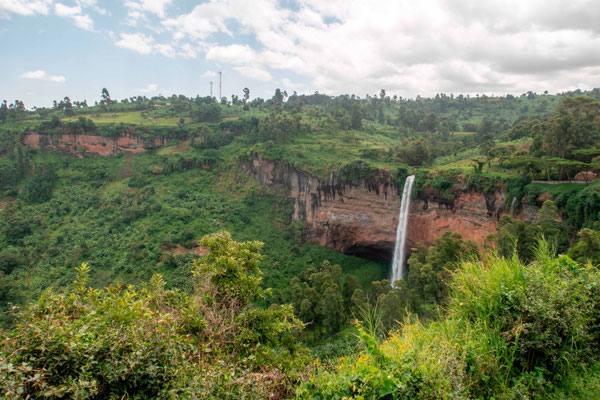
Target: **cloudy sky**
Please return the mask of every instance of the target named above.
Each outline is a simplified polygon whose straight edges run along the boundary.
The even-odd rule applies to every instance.
[[[355,94],[362,96],[376,93],[383,87],[388,93],[406,97],[431,96],[437,93],[472,94],[520,94],[529,90],[557,92],[579,88],[588,89],[600,86],[600,0],[361,0],[200,0],[0,0],[0,32],[1,54],[0,99],[24,99],[26,106],[49,106],[52,101],[68,95],[73,100],[98,101],[102,87],[107,87],[113,98],[161,94],[208,95],[211,81],[218,96],[218,70],[223,72],[223,96],[241,95],[244,87],[250,88],[251,96],[270,97],[276,88],[302,93]]]

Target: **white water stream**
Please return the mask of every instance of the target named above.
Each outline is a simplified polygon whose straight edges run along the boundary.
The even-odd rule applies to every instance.
[[[392,272],[391,283],[394,287],[394,282],[404,278],[404,266],[406,233],[407,229],[408,217],[412,188],[415,176],[413,175],[407,177],[404,186],[402,197],[398,223],[397,227],[394,251],[392,266]]]
[[[516,197],[513,197],[511,202],[510,211],[510,216],[513,217],[514,217],[515,211],[515,207],[517,199]]]

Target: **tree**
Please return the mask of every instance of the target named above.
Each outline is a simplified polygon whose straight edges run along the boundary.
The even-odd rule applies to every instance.
[[[494,122],[490,117],[486,115],[480,122],[477,128],[478,139],[480,143],[485,140],[490,139],[493,133],[495,133],[497,126]]]
[[[52,165],[47,165],[49,166],[36,168],[36,172],[24,190],[24,197],[26,201],[32,203],[45,202],[51,198],[54,185],[58,178],[55,170]]]
[[[277,88],[274,95],[272,99],[275,104],[281,104],[283,101],[284,96],[279,88]]]
[[[316,310],[318,314],[320,314],[323,326],[330,332],[338,332],[345,320],[344,310],[342,297],[337,286],[332,285],[327,287],[322,294]]]
[[[344,302],[346,309],[350,309],[353,306],[352,301],[352,297],[356,290],[361,290],[362,288],[359,281],[357,276],[349,274],[344,277],[344,283],[342,289],[342,294]]]
[[[423,119],[419,121],[419,129],[423,131],[433,132],[437,129],[438,125],[437,116],[433,113],[429,113],[425,115]]]
[[[67,96],[66,96],[63,101],[64,101],[64,106],[65,114],[66,116],[70,116],[74,115],[73,106],[71,101],[69,97]]]
[[[337,265],[331,265],[328,261],[324,261],[319,267],[310,267],[305,270],[300,278],[294,278],[291,283],[293,297],[292,302],[295,312],[305,323],[314,325],[316,334],[317,328],[321,333],[321,327],[332,333],[337,332],[345,322],[347,311],[344,296],[341,289],[342,285],[341,267]],[[349,278],[347,290],[355,286],[354,278]]]
[[[341,129],[346,130],[350,128],[351,126],[351,119],[347,112],[343,109],[340,108],[333,113],[333,118],[337,124],[338,124]]]
[[[451,272],[455,270],[459,261],[477,256],[478,252],[475,244],[469,241],[463,240],[460,234],[446,231],[441,238],[436,239],[434,245],[428,248],[423,244],[418,244],[417,249],[410,257],[408,261],[409,269],[406,280],[401,282],[401,291],[412,311],[422,315],[430,315],[434,312],[436,305],[443,303],[448,295],[448,284],[451,278]]]
[[[383,329],[387,331],[387,330],[391,329],[396,325],[403,320],[407,313],[407,304],[406,299],[403,295],[401,290],[393,289],[386,294],[381,296],[378,300],[379,309],[381,314],[381,321]]]
[[[506,258],[510,258],[515,254],[525,263],[531,261],[535,256],[535,251],[541,231],[539,225],[530,224],[507,215],[503,215],[500,219],[494,239],[500,255]]]
[[[8,116],[8,109],[7,102],[5,99],[0,106],[0,121],[6,121]]]
[[[577,235],[577,240],[573,246],[569,249],[568,254],[571,258],[580,263],[585,263],[590,262],[595,265],[600,264],[600,232],[587,228],[583,228]]]
[[[301,131],[302,127],[299,120],[299,116],[290,115],[284,112],[285,113],[272,113],[268,116],[260,121],[258,127],[258,134],[260,139],[264,141],[270,140],[279,142],[288,140]]]
[[[212,102],[210,103],[203,103],[199,105],[196,109],[190,112],[190,117],[196,122],[218,122],[221,118],[221,108],[217,103]]]
[[[564,100],[558,108],[558,113],[551,118],[548,123],[548,130],[544,137],[543,147],[548,155],[563,158],[567,158],[571,151],[580,148],[591,146],[600,138],[600,101],[590,97],[581,96],[579,97],[569,97]]]
[[[409,143],[405,150],[405,161],[408,165],[415,166],[419,166],[429,162],[430,154],[428,147],[423,139],[418,139],[410,142]]]
[[[553,242],[554,244],[558,244],[557,242],[560,232],[560,223],[558,222],[559,218],[558,210],[556,206],[552,200],[545,200],[541,208],[538,212],[538,217],[539,219],[538,224],[541,230],[541,232],[547,240]]]
[[[262,275],[258,265],[262,257],[260,253],[263,243],[256,241],[239,243],[234,241],[228,231],[211,236],[205,236],[199,241],[200,246],[211,249],[209,254],[193,262],[193,274],[204,279],[208,279],[215,285],[217,301],[225,299],[235,299],[241,308],[264,296],[264,291],[261,287]]]
[[[384,109],[382,104],[380,104],[378,111],[378,122],[381,124],[385,124],[385,118]]]
[[[361,107],[359,103],[355,101],[352,105],[350,113],[351,119],[351,127],[356,130],[362,128],[362,123],[363,115]]]
[[[112,103],[109,92],[108,91],[106,88],[103,88],[101,92],[101,99],[100,104],[103,105],[108,105]]]

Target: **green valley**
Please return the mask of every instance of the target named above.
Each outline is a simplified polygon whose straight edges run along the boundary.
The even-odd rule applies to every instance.
[[[0,346],[0,389],[6,398],[173,398],[432,399],[594,398],[598,393],[600,221],[600,150],[600,91],[470,97],[439,94],[432,98],[404,99],[381,92],[370,97],[286,94],[277,89],[272,98],[217,100],[211,97],[138,96],[116,101],[105,91],[98,106],[63,98],[51,107],[28,110],[18,101],[0,106],[0,303],[2,338]],[[407,274],[398,283],[389,280],[404,181],[415,174],[407,237]]]

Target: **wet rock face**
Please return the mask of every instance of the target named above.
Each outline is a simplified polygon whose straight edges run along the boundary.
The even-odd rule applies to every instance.
[[[23,144],[34,149],[40,149],[52,151],[61,151],[81,157],[86,153],[96,154],[106,156],[111,155],[115,155],[122,151],[134,153],[144,152],[151,148],[155,148],[163,146],[168,140],[164,138],[156,138],[150,141],[145,140],[140,136],[129,133],[125,133],[120,136],[115,138],[96,135],[80,134],[59,134],[53,135],[33,133],[28,133],[23,136]]]
[[[401,196],[391,177],[380,179],[377,184],[363,180],[348,183],[338,176],[332,175],[323,180],[306,173],[273,161],[261,159],[259,155],[255,155],[251,165],[243,167],[241,172],[247,173],[257,181],[273,190],[276,194],[290,197],[295,200],[293,220],[305,222],[304,237],[308,240],[344,253],[384,261],[391,261],[395,239]],[[487,196],[480,192],[467,191],[465,187],[452,205],[426,198],[411,201],[406,245],[410,247],[421,241],[431,244],[446,231],[454,231],[482,246],[487,236],[496,231],[496,225],[501,214],[506,212],[503,207],[504,198],[500,190]]]

